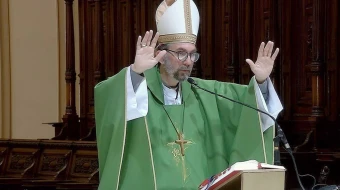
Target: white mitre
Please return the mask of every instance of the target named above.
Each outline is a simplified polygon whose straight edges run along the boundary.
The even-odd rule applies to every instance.
[[[197,39],[197,35],[199,27],[199,13],[197,7],[193,1],[194,0],[164,0],[157,9],[156,14],[156,19],[157,29],[160,35],[158,41],[160,44],[173,43],[183,42],[187,42],[195,44]]]

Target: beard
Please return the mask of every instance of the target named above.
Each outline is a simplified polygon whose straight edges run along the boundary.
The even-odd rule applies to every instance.
[[[192,69],[192,66],[187,67],[189,66],[181,65],[178,69],[174,68],[174,66],[168,58],[164,58],[164,68],[167,73],[172,77],[181,82],[188,79],[190,77]]]

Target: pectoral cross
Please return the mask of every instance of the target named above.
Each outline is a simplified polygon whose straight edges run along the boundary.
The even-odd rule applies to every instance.
[[[178,140],[175,140],[175,143],[179,145],[181,149],[181,152],[182,156],[186,155],[184,153],[184,144],[188,143],[188,141],[186,140],[184,140],[183,136],[184,135],[178,132],[177,134],[178,138]]]
[[[184,139],[184,134],[181,134],[177,129],[176,131],[178,138],[178,140],[173,141],[167,144],[167,145],[171,147],[171,152],[175,161],[177,166],[181,163],[181,166],[183,178],[183,182],[185,183],[190,174],[190,170],[186,167],[185,161],[184,152],[187,147],[183,147],[190,145],[195,144],[193,141]]]

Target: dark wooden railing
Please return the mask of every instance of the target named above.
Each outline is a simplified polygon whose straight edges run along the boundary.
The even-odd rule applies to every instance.
[[[96,144],[95,142],[75,141],[68,141],[64,140],[60,141],[52,140],[4,140],[0,140],[0,189],[20,190],[25,189],[77,189],[81,187],[84,189],[97,189],[99,179],[98,162]]]

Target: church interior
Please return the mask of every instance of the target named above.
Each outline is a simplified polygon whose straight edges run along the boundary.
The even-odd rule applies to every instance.
[[[99,182],[99,171],[94,106],[94,85],[117,73],[134,62],[137,38],[148,30],[156,30],[154,19],[155,11],[161,0],[0,0],[0,189],[85,189],[97,189]],[[207,79],[244,84],[248,83],[253,74],[245,61],[247,58],[256,59],[258,46],[262,42],[273,41],[280,51],[270,76],[284,108],[277,118],[277,122],[282,128],[293,151],[299,174],[311,174],[307,176],[301,176],[302,183],[307,187],[312,187],[317,184],[340,185],[340,48],[340,1],[334,0],[194,0],[200,12],[200,28],[198,34],[197,47],[202,56],[194,67],[192,76]],[[292,160],[281,143],[280,154],[282,164],[287,169],[285,189],[300,189]]]

